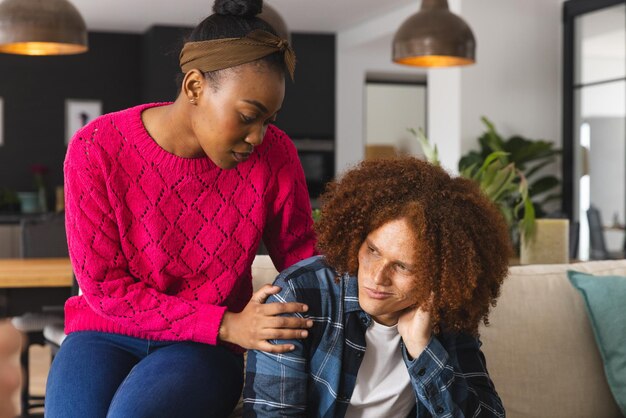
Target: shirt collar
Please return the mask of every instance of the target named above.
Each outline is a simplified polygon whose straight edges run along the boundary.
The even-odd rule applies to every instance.
[[[344,305],[346,314],[353,312],[357,312],[361,321],[364,325],[367,328],[371,322],[371,317],[365,312],[361,308],[358,302],[358,280],[356,276],[352,276],[345,274],[341,279],[344,285]]]

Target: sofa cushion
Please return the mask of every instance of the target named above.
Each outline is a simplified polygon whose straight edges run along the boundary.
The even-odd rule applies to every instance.
[[[277,276],[278,272],[275,267],[269,255],[256,255],[251,269],[253,284],[253,289],[255,292],[261,288],[264,284],[272,284]]]
[[[584,273],[569,270],[568,275],[571,282],[582,294],[592,326],[598,347],[604,363],[604,368],[610,388],[622,412],[626,417],[626,276],[601,276],[597,277]]]
[[[604,374],[602,360],[595,343],[593,333],[581,295],[571,285],[567,278],[567,269],[602,275],[626,275],[626,260],[612,260],[556,265],[531,265],[511,267],[509,276],[504,282],[498,304],[493,310],[490,316],[491,325],[480,329],[488,369],[505,406],[508,418],[529,417],[574,418],[612,418],[621,416],[620,411],[612,396]]]

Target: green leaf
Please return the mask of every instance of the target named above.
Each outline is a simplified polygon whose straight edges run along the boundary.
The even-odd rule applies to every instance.
[[[507,153],[502,151],[494,151],[486,158],[482,165],[480,169],[480,171],[482,171],[486,170],[489,165],[494,161],[497,160],[501,160],[501,159],[506,157]]]
[[[480,166],[484,160],[485,157],[481,154],[475,151],[471,151],[460,159],[458,165],[459,172],[464,171],[464,169],[473,165]]]
[[[539,205],[544,205],[553,201],[561,201],[562,197],[562,194],[560,193],[553,193],[555,194],[551,194],[542,199],[539,203]]]
[[[436,145],[431,145],[428,139],[421,128],[417,130],[411,128],[406,129],[417,139],[423,151],[427,161],[439,167],[440,163],[438,155],[438,150]]]
[[[494,151],[503,151],[503,141],[500,135],[496,131],[493,123],[484,116],[481,119],[487,127],[487,142],[488,148]]]
[[[556,162],[556,158],[548,158],[550,159],[546,159],[530,168],[527,170],[525,172],[526,177],[529,178],[535,174],[537,172],[548,165],[553,163]]]
[[[545,192],[551,190],[560,185],[560,180],[556,177],[552,175],[548,176],[544,176],[532,183],[530,187],[530,191],[531,195],[538,195]]]

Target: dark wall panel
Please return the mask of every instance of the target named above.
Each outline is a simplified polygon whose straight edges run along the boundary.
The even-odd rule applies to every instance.
[[[66,151],[65,140],[65,100],[69,98],[76,99],[93,99],[101,101],[104,113],[118,110],[138,104],[141,99],[141,35],[105,33],[89,33],[89,53],[71,56],[47,57],[34,57],[0,54],[0,95],[4,102],[3,125],[4,146],[0,146],[0,186],[17,191],[34,189],[33,180],[30,170],[31,164],[44,164],[50,168],[46,182],[51,207],[54,188],[63,183],[62,164]]]
[[[292,33],[292,41],[297,57],[297,62],[295,74],[295,84],[287,79],[285,100],[277,121],[277,126],[284,130],[294,139],[303,138],[332,140],[335,136],[335,36],[331,34],[306,34]]]
[[[160,26],[154,26],[147,31],[143,38],[143,66],[145,70],[142,79],[142,101],[147,102],[153,102],[172,101],[176,99],[178,88],[178,81],[182,81],[182,76],[179,64],[179,54],[184,42],[192,28]],[[176,79],[180,73],[180,80]]]

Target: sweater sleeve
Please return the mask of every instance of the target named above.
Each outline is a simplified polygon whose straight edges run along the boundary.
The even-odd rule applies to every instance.
[[[275,134],[282,137],[278,143],[285,146],[284,152],[281,148],[280,156],[286,160],[279,168],[275,175],[277,186],[276,198],[271,202],[266,228],[264,232],[264,241],[271,257],[276,267],[280,271],[304,259],[317,254],[315,247],[316,241],[313,229],[312,211],[304,174],[296,149],[291,140],[281,131],[275,128]]]
[[[168,295],[146,284],[149,278],[138,279],[139,272],[129,271],[129,264],[122,250],[121,241],[123,233],[116,222],[115,210],[125,210],[112,207],[110,191],[107,187],[107,154],[93,138],[99,131],[89,125],[77,133],[69,145],[64,167],[66,198],[66,224],[69,252],[76,277],[86,302],[94,312],[119,329],[124,329],[132,335],[152,335],[161,340],[183,341],[188,340],[210,344],[216,344],[220,324],[226,308]]]

